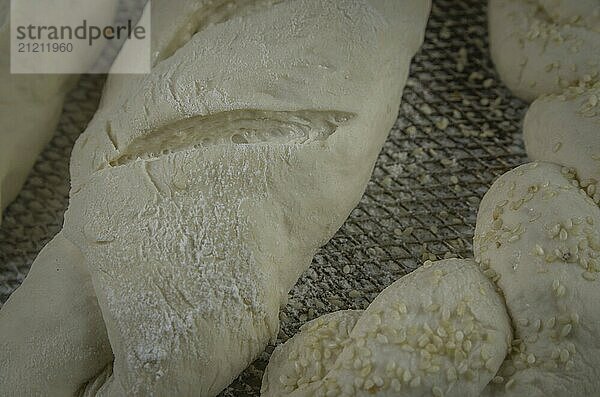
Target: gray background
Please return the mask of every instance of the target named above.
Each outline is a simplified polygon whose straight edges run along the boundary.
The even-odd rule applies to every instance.
[[[502,86],[490,60],[487,43],[485,0],[434,0],[424,46],[413,62],[398,120],[383,149],[364,197],[342,228],[329,243],[318,252],[311,266],[291,292],[289,303],[281,315],[282,323],[278,343],[285,341],[305,322],[323,314],[342,309],[364,309],[381,290],[428,259],[471,256],[471,244],[479,201],[496,177],[526,160],[521,135],[521,121],[526,107]],[[93,115],[101,94],[103,76],[84,76],[68,97],[56,136],[41,155],[18,199],[5,211],[0,233],[0,302],[4,302],[22,281],[39,250],[59,231],[66,206],[69,186],[68,161],[73,143]],[[258,396],[262,376],[271,347],[221,395],[226,396]]]

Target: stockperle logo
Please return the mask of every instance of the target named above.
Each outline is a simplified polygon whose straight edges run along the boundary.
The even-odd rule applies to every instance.
[[[150,73],[150,1],[145,4],[140,0],[11,0],[10,11],[11,74],[69,74],[92,73],[126,73],[131,74]]]

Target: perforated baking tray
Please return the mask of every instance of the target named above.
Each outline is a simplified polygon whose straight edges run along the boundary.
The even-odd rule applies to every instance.
[[[521,122],[526,106],[512,95],[499,81],[488,53],[485,0],[434,0],[424,46],[413,62],[398,120],[380,155],[366,193],[345,224],[330,242],[318,252],[311,266],[291,292],[289,303],[281,314],[282,324],[278,344],[290,338],[304,322],[326,313],[342,309],[364,309],[381,290],[428,259],[449,257],[470,257],[477,210],[480,200],[495,178],[526,160],[521,134]],[[99,76],[84,76],[68,97],[56,136],[42,154],[17,200],[6,210],[0,232],[0,302],[4,302],[22,281],[39,250],[59,231],[68,196],[68,160],[73,143],[94,113],[100,96],[103,78]],[[263,372],[272,346],[224,392],[222,396],[258,396]]]

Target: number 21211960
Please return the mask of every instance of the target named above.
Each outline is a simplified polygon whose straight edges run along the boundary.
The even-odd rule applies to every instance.
[[[54,52],[52,53],[65,52],[69,52],[69,53],[73,51],[73,43],[18,43],[18,52],[23,53],[47,53]]]

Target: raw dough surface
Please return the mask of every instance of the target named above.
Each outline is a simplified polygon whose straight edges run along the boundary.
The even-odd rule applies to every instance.
[[[551,162],[571,168],[569,172],[577,175],[580,187],[586,190],[596,203],[600,203],[600,83],[595,84],[572,87],[557,95],[544,96],[536,100],[531,106],[526,115],[523,128],[525,144],[529,157],[533,160]]]
[[[113,357],[102,317],[89,314],[99,312],[98,302],[93,290],[90,276],[85,267],[83,257],[75,246],[59,233],[39,254],[23,284],[13,293],[0,312],[0,395],[8,397],[27,396],[72,396],[85,380],[92,378]]]
[[[303,325],[298,333],[284,344],[278,346],[271,356],[268,367],[263,378],[261,396],[266,397],[281,397],[296,391],[300,393],[312,387],[311,382],[322,379],[333,366],[342,351],[349,341],[349,335],[359,318],[363,315],[364,311],[360,310],[349,310],[336,312],[319,317]]]
[[[281,352],[301,351],[300,355],[293,355],[283,368],[278,367],[281,363],[280,353],[275,355],[266,372],[263,382],[263,391],[280,390],[278,396],[304,397],[333,395],[356,396],[437,396],[476,397],[494,377],[508,349],[511,338],[510,322],[501,298],[492,284],[472,261],[451,259],[426,264],[385,289],[361,315],[346,341],[341,343],[345,346],[334,363],[315,357],[316,361],[327,368],[325,377],[317,376],[299,389],[293,387],[297,377],[286,376],[286,367],[303,366],[304,349],[310,350],[317,335],[307,331],[302,332],[281,348]],[[323,317],[324,324],[341,316],[335,314]],[[283,373],[278,379],[272,375]],[[336,335],[342,337],[345,329]]]
[[[573,185],[573,177],[561,172],[561,166],[548,163],[532,163],[518,167],[499,178],[485,196],[480,207],[474,241],[475,257],[502,290],[515,332],[511,353],[499,373],[498,383],[493,383],[484,395],[503,396],[594,396],[600,388],[600,340],[597,333],[600,328],[600,313],[598,309],[598,256],[600,252],[600,209],[588,196]]]
[[[492,58],[503,81],[515,95],[529,102],[543,94],[558,93],[564,89],[580,82],[597,81],[600,75],[600,0],[489,0],[488,6],[490,49]]]

